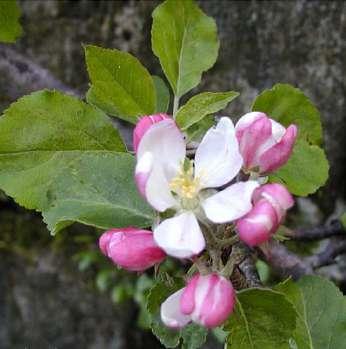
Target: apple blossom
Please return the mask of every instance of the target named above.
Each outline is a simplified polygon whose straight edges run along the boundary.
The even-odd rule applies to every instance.
[[[102,252],[107,256],[112,259],[113,262],[123,268],[132,271],[142,271],[151,267],[155,264],[162,262],[166,255],[163,250],[156,245],[154,241],[152,231],[144,230],[128,227],[129,228],[117,229],[112,229],[102,234],[99,240],[99,246]]]
[[[253,200],[254,206],[250,212],[236,222],[236,226],[240,239],[250,246],[256,246],[266,241],[275,233],[285,216],[286,210],[292,207],[294,203],[294,201],[291,195],[283,185],[279,184],[266,184],[255,190],[253,196]]]
[[[227,184],[237,175],[242,166],[243,161],[241,156],[232,121],[228,118],[222,117],[216,126],[208,130],[197,149],[194,161],[186,159],[186,147],[183,135],[173,119],[166,119],[153,124],[145,133],[137,147],[137,164],[135,174],[135,179],[139,190],[153,208],[162,213],[170,208],[175,211],[176,215],[161,222],[154,230],[154,238],[158,245],[170,255],[180,258],[188,258],[201,252],[205,247],[205,241],[198,220],[205,217],[215,223],[224,223],[233,221],[245,215],[252,207],[251,199],[253,191],[260,185],[255,181],[237,182],[218,192],[214,188],[218,188]]]
[[[203,276],[198,273],[188,282],[186,287],[178,291],[166,299],[166,300],[161,306],[161,317],[164,324],[169,327],[178,328],[183,327],[191,321],[193,321],[208,328],[216,327],[222,324],[229,316],[233,310],[235,302],[235,292],[230,281],[216,273]]]
[[[274,171],[286,163],[290,156],[297,136],[297,127],[292,124],[286,130],[281,124],[270,118],[265,114],[261,112],[252,112],[246,114],[240,118],[235,127],[236,131],[236,135],[239,142],[240,151],[243,157],[244,162],[243,166],[246,171],[258,171],[261,173],[266,173]]]

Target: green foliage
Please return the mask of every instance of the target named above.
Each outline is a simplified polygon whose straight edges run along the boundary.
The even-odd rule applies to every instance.
[[[19,6],[15,0],[1,0],[0,3],[0,42],[11,43],[15,42],[18,37],[22,34],[22,28],[19,22],[19,19],[21,14]]]
[[[238,292],[236,308],[226,324],[225,328],[229,333],[225,348],[230,349],[289,349],[289,340],[296,325],[296,314],[293,306],[282,294],[268,289],[257,289],[253,288]]]
[[[156,93],[156,105],[155,112],[158,113],[166,113],[168,109],[170,101],[170,93],[168,88],[163,80],[158,76],[153,75],[155,76],[152,76],[155,87]]]
[[[329,168],[328,161],[323,150],[318,147],[322,139],[322,130],[319,112],[308,98],[298,89],[286,84],[277,84],[271,89],[265,91],[258,96],[253,104],[252,110],[265,112],[269,116],[277,121],[286,127],[293,123],[298,126],[298,139],[294,147],[293,154],[286,164],[270,176],[270,181],[284,183],[291,192],[296,195],[305,196],[313,193],[325,183],[328,177],[328,172]]]
[[[206,92],[198,94],[193,97],[183,106],[179,109],[176,115],[176,120],[181,129],[185,130],[202,120],[207,115],[215,113],[224,108],[233,100],[240,94],[233,91],[227,92]]]
[[[85,47],[85,53],[87,68],[92,85],[87,95],[88,102],[97,106],[109,114],[136,124],[138,117],[142,115],[153,114],[156,107],[156,95],[154,82],[151,76],[144,66],[133,56],[128,53],[113,49],[106,49],[99,47],[89,45]]]
[[[79,222],[103,229],[126,226],[149,227],[155,218],[153,212],[139,195],[133,181],[135,158],[128,153],[119,133],[113,126],[105,113],[136,124],[139,116],[167,111],[170,103],[170,93],[164,81],[159,76],[151,76],[145,67],[132,55],[115,49],[106,49],[94,46],[85,46],[85,55],[91,86],[87,94],[89,104],[55,91],[40,91],[20,99],[6,110],[0,121],[0,187],[21,205],[42,212],[45,221],[53,234],[74,222]],[[225,349],[340,349],[346,341],[346,301],[334,285],[327,281],[316,277],[306,277],[296,284],[290,281],[281,284],[274,290],[253,288],[238,292],[235,311],[225,324],[222,334],[227,336]],[[203,13],[192,0],[166,0],[153,11],[152,47],[174,92],[174,109],[177,123],[186,134],[188,141],[198,141],[214,123],[213,114],[223,109],[238,96],[237,92],[204,92],[193,97],[176,112],[179,98],[198,84],[204,71],[212,67],[216,60],[219,47],[215,22]],[[328,162],[323,151],[319,146],[322,140],[320,115],[308,98],[299,90],[287,84],[278,84],[256,97],[252,109],[264,112],[285,126],[294,123],[299,127],[299,137],[291,157],[287,164],[271,175],[270,181],[284,183],[293,194],[304,196],[315,192],[328,178]],[[152,327],[152,331],[167,348],[197,349],[205,342],[208,331],[194,322],[179,330],[172,330],[163,325],[160,319],[160,305],[172,294],[184,285],[183,279],[169,276],[162,265],[156,282],[144,274],[136,282],[133,276],[123,277],[122,272],[109,264],[95,272],[98,291],[111,293],[113,301],[119,303],[132,296],[140,307],[139,323],[143,328]],[[0,40],[12,42],[22,32],[18,23],[19,11],[15,1],[0,1]],[[94,247],[74,255],[81,271],[89,270],[104,257]],[[257,263],[263,281],[268,281],[269,271],[267,264]],[[82,236],[80,243],[94,243]],[[345,227],[345,215],[341,219]],[[7,248],[7,240],[1,244]]]
[[[178,279],[172,279],[168,281],[157,281],[153,287],[150,290],[147,297],[147,308],[150,314],[156,314],[160,309],[161,303],[172,294],[183,286],[182,280]]]
[[[178,346],[180,342],[181,335],[180,330],[171,329],[163,325],[160,319],[158,314],[157,316],[152,319],[152,321],[151,325],[153,334],[157,337],[160,342],[167,348],[174,348]]]
[[[253,111],[260,111],[265,113],[286,127],[291,124],[296,124],[299,128],[299,138],[304,139],[313,144],[320,144],[322,140],[322,130],[319,112],[309,99],[298,89],[288,84],[287,84],[276,84],[272,89],[266,90],[259,95],[254,102],[252,108]]]
[[[103,228],[118,227],[134,224],[138,226],[149,226],[153,218],[153,213],[138,194],[133,181],[134,159],[131,155],[124,153],[125,148],[117,130],[112,125],[108,118],[100,111],[74,98],[57,92],[40,91],[19,99],[6,110],[0,121],[0,187],[20,204],[30,209],[34,209],[42,212],[44,219],[53,234],[75,221]]]
[[[192,323],[188,325],[181,331],[182,341],[183,339],[182,349],[197,349],[201,347],[205,342],[207,337],[208,331],[203,327],[197,324],[193,323]]]
[[[208,115],[198,122],[194,124],[185,131],[187,136],[187,141],[189,142],[191,141],[200,142],[203,137],[209,128],[210,128],[215,125],[215,120],[213,116],[212,115]]]
[[[275,182],[279,182],[285,184],[291,193],[301,196],[305,196],[315,192],[319,187],[323,186],[328,178],[329,165],[324,152],[322,149],[315,145],[309,145],[305,140],[298,140],[293,150],[292,155],[286,164],[275,172],[270,175],[270,181]]]
[[[346,228],[346,212],[342,214],[340,218],[340,221],[342,225],[344,228],[345,230]]]
[[[151,316],[151,322],[152,330],[154,334],[166,348],[175,348],[182,342],[182,349],[197,349],[205,342],[208,331],[204,328],[196,324],[190,324],[179,330],[175,329],[171,329],[162,324],[159,313],[161,304],[172,294],[183,287],[182,280],[177,278],[170,278],[165,281],[162,280],[157,282],[150,290],[147,296],[147,309]]]
[[[154,53],[159,59],[164,72],[176,96],[180,97],[197,85],[200,81],[202,73],[212,67],[216,60],[218,52],[219,44],[216,25],[214,20],[203,13],[193,1],[189,0],[167,0],[154,10],[153,14],[152,37],[152,48]]]
[[[256,268],[262,284],[267,284],[268,281],[270,277],[270,268],[268,264],[259,259],[258,259],[256,263]]]
[[[298,315],[297,325],[292,338],[293,348],[306,349],[339,349],[343,348],[346,342],[346,299],[332,282],[316,276],[306,276],[296,283],[290,280],[277,286],[276,289],[285,294],[295,307]]]
[[[163,325],[161,322],[159,314],[161,303],[165,302],[165,299],[175,292],[180,288],[181,284],[175,283],[172,279],[170,283],[162,281],[158,281],[150,290],[147,297],[147,309],[152,318],[151,322],[152,330],[154,334],[166,348],[172,348],[176,347],[179,343],[181,334],[180,335],[180,331],[170,329]]]

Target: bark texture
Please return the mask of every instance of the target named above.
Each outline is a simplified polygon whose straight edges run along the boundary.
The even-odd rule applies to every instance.
[[[241,97],[227,110],[227,114],[236,117],[248,111],[256,94],[278,82],[286,82],[300,87],[314,102],[321,112],[325,133],[325,145],[331,166],[330,179],[326,188],[313,197],[325,216],[334,211],[336,201],[345,200],[346,140],[345,136],[346,122],[346,3],[339,1],[244,1],[205,0],[199,2],[204,11],[216,19],[221,42],[220,55],[216,64],[204,77],[199,90],[219,91],[232,89],[241,92]],[[135,313],[134,306],[114,307],[107,298],[98,298],[66,255],[57,254],[51,249],[47,248],[43,250],[29,250],[34,257],[31,262],[15,253],[0,249],[0,348],[103,348],[153,348],[161,346],[150,336],[137,331],[133,324]],[[24,36],[14,45],[0,46],[0,108],[5,108],[10,102],[24,94],[46,87],[63,89],[71,93],[83,95],[87,89],[88,82],[84,60],[82,44],[92,44],[129,51],[138,57],[151,72],[162,76],[156,59],[151,52],[150,41],[151,12],[159,2],[149,0],[135,1],[41,0],[31,1],[20,0],[23,13]],[[15,235],[18,228],[17,219],[24,219],[27,225],[37,230],[37,234],[49,234],[37,222],[37,217],[19,210],[6,227]],[[301,274],[312,270],[291,255],[292,268],[299,266]],[[281,262],[281,251],[277,251],[269,257]],[[4,229],[2,220],[0,224],[0,232]],[[217,348],[214,343],[209,348]]]

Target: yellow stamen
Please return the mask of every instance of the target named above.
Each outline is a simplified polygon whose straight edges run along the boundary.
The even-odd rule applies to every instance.
[[[199,190],[200,183],[198,178],[194,178],[193,173],[193,169],[192,164],[188,168],[184,170],[183,166],[176,177],[171,180],[170,185],[171,190],[177,194],[184,199],[191,199],[195,198]]]

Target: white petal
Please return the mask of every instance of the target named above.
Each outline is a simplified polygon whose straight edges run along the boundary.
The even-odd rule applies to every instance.
[[[221,118],[216,127],[208,130],[196,152],[195,161],[195,176],[200,179],[202,188],[213,187],[218,187],[223,185],[233,179],[240,169],[243,161],[240,153],[237,139],[236,139],[234,127],[232,121],[226,117]]]
[[[161,165],[159,164],[153,164],[151,171],[146,183],[145,192],[145,197],[149,204],[153,207],[158,211],[162,212],[176,205],[176,201],[173,196],[170,190],[169,183],[167,178]]]
[[[173,328],[180,328],[188,324],[191,320],[191,316],[182,314],[180,310],[180,298],[185,289],[183,288],[170,296],[162,303],[160,312],[162,321],[166,326]]]
[[[205,248],[205,241],[203,235],[196,218],[192,212],[186,212],[174,217],[164,220],[154,231],[154,238],[157,244],[169,255],[179,258],[188,258],[198,254]]]
[[[137,150],[137,159],[140,159],[147,151],[153,155],[154,163],[160,163],[168,179],[169,180],[175,176],[181,164],[185,157],[186,151],[186,147],[183,135],[173,120],[168,119],[152,125],[142,138]]]
[[[280,141],[284,134],[285,134],[286,130],[284,126],[283,126],[279,123],[272,119],[270,119],[272,126],[272,135],[276,142]]]
[[[214,223],[223,223],[235,220],[241,217],[250,211],[252,207],[252,202],[251,202],[253,191],[260,185],[255,181],[248,181],[246,182],[238,182],[221,191],[205,200],[202,204],[207,217]]]

